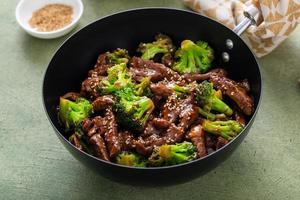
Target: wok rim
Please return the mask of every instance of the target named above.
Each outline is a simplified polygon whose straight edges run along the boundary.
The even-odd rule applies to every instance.
[[[263,91],[263,81],[262,77],[261,68],[256,56],[253,52],[240,36],[235,33],[229,28],[217,21],[201,14],[193,11],[175,8],[163,7],[145,7],[141,8],[128,9],[121,11],[106,15],[91,22],[81,28],[73,33],[64,40],[55,51],[52,56],[43,75],[42,93],[43,107],[46,114],[47,118],[55,132],[57,136],[69,145],[73,149],[82,156],[86,156],[90,159],[95,161],[100,162],[105,165],[123,168],[127,169],[143,171],[146,170],[156,171],[163,170],[178,168],[193,164],[209,158],[214,156],[220,152],[224,151],[227,147],[233,144],[241,135],[245,134],[246,130],[251,128],[261,104],[262,95]],[[115,163],[103,160],[85,152],[80,150],[73,145],[56,127],[52,121],[46,107],[45,94],[45,80],[49,69],[52,63],[53,59],[65,44],[72,38],[90,26],[94,25],[98,22],[114,16],[121,15],[128,13],[149,11],[150,10],[162,11],[166,10],[174,12],[183,13],[188,13],[197,17],[202,17],[212,21],[225,28],[229,30],[233,34],[237,36],[241,42],[245,44],[245,48],[247,48],[254,58],[254,60],[258,69],[259,83],[260,86],[259,91],[259,96],[256,108],[250,119],[244,127],[242,131],[228,143],[219,149],[218,149],[212,153],[205,156],[188,162],[175,165],[168,166],[154,167],[138,167],[122,165]]]

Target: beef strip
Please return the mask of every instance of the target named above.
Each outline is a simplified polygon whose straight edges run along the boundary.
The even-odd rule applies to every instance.
[[[102,111],[111,106],[114,104],[114,99],[112,95],[104,95],[106,96],[101,96],[96,98],[93,102],[92,104],[94,112],[97,112]]]
[[[208,150],[209,148],[215,150],[216,146],[216,143],[217,141],[215,136],[211,134],[207,133],[205,135],[205,145]]]
[[[172,143],[181,141],[184,136],[185,131],[189,128],[189,126],[197,120],[198,116],[198,108],[195,104],[195,100],[193,95],[191,95],[185,99],[178,99],[175,95],[171,95],[164,106],[162,112],[162,120],[166,126],[166,128],[168,124],[168,128],[165,135],[167,141],[169,141]],[[158,121],[158,119],[155,120]]]
[[[164,134],[168,131],[165,129],[169,128],[166,126],[169,126],[165,119],[155,118],[154,119],[148,122],[146,127],[143,133],[135,140],[134,141],[134,145],[137,152],[143,155],[148,156],[152,153],[154,146],[159,146],[166,143],[167,143],[168,136],[170,141],[171,140],[170,138],[175,135],[174,131],[172,131],[168,129],[169,131],[168,135]]]
[[[196,102],[195,101],[194,95],[190,95],[189,97],[181,101],[180,101],[179,105],[180,113],[179,115],[180,121],[178,126],[183,128],[184,131],[188,129],[190,125],[196,121],[199,115],[198,111],[199,109],[196,105],[195,107]]]
[[[147,124],[147,126],[142,136],[135,141],[136,151],[146,156],[151,154],[153,150],[154,146],[159,146],[163,144],[173,144],[182,141],[185,135],[185,130],[187,130],[190,125],[197,120],[198,116],[198,111],[197,107],[193,105],[194,101],[194,97],[192,96],[182,100],[179,100],[173,95],[168,98],[168,99],[162,111],[162,118],[155,118]],[[178,122],[178,125],[174,124]]]
[[[81,150],[83,150],[83,148],[80,142],[80,140],[76,134],[74,134],[70,136],[69,141],[77,148]]]
[[[93,135],[99,135],[102,139],[102,135],[103,137],[107,146],[110,158],[114,158],[116,155],[120,153],[122,149],[122,145],[125,144],[125,148],[129,148],[131,143],[131,147],[133,142],[132,140],[129,144],[128,142],[131,138],[129,133],[125,133],[121,135],[121,133],[118,133],[116,120],[111,107],[110,107],[105,110],[105,117],[97,116],[92,119],[87,119],[83,120],[82,125],[82,129],[85,134],[88,138],[91,138],[95,136]]]
[[[167,123],[164,121],[165,124],[160,124],[160,125],[165,127],[161,128],[155,129],[157,131],[145,138],[139,138],[139,139],[137,142],[143,141],[141,142],[147,144],[145,145],[155,146],[159,146],[165,143],[168,144],[173,144],[177,142],[181,142],[183,140],[185,132],[183,128],[175,125],[174,123]],[[164,119],[159,119],[162,120]]]
[[[207,153],[205,145],[205,132],[200,124],[199,125],[193,126],[190,130],[187,135],[186,134],[187,139],[191,140],[192,143],[196,146],[197,150],[197,155],[199,158],[203,157],[207,155]]]
[[[152,121],[154,126],[160,129],[166,129],[170,126],[170,122],[164,119],[160,118],[154,118]]]
[[[223,92],[222,93],[226,95],[232,99],[239,107],[243,112],[243,113],[247,115],[251,115],[253,113],[254,107],[253,99],[248,95],[246,90],[242,87],[241,87],[234,81],[228,78],[219,76],[217,75],[212,75],[209,80],[213,83],[214,87],[215,87]]]
[[[83,132],[86,133],[93,127],[93,123],[91,119],[87,118],[83,120],[82,123],[81,122]]]
[[[91,76],[93,77],[89,77],[85,80],[82,83],[80,94],[87,97],[88,98],[92,99],[92,100],[100,96],[97,90],[98,90],[98,87],[99,83],[103,78],[104,77],[96,76]]]
[[[135,143],[135,148],[136,152],[147,157],[148,156],[150,156],[153,150],[153,146],[145,143],[144,140],[138,139]]]
[[[99,116],[97,116],[92,119],[86,119],[82,121],[82,129],[85,134],[87,137],[91,137],[95,134],[103,135],[106,132],[107,128],[107,122],[108,124],[107,118]]]
[[[104,135],[104,138],[107,144],[107,146],[109,153],[110,158],[114,158],[118,154],[121,152],[122,146],[122,142],[119,136],[119,134],[117,128],[117,123],[113,112],[111,107],[109,108],[107,108],[106,111],[105,118],[107,118],[108,124],[107,122],[107,127],[106,131]]]
[[[171,95],[177,92],[174,90],[174,86],[178,85],[181,86],[180,83],[172,81],[163,80],[156,83],[151,83],[150,86],[151,92],[155,95],[161,96],[162,97],[166,99],[167,98]],[[189,89],[189,93],[192,93],[194,91],[195,87],[191,87],[195,85],[196,84],[190,84],[188,88]]]
[[[107,130],[108,119],[104,117],[98,116],[96,116],[92,121],[94,125],[92,129],[88,132],[88,135],[91,136],[94,131],[92,130],[95,129],[95,132],[101,135],[105,134],[105,133]]]
[[[157,82],[162,80],[166,78],[167,80],[171,80],[175,81],[182,82],[183,80],[179,74],[171,69],[162,64],[153,62],[154,61],[148,60],[144,60],[138,57],[133,57],[130,62],[130,71],[133,75],[133,77],[135,80],[140,82],[144,77],[151,77],[151,81],[153,82]]]
[[[178,100],[176,95],[173,95],[169,96],[166,102],[163,107],[163,108],[161,112],[162,118],[172,123],[176,121],[179,115],[180,111],[178,108]]]
[[[216,149],[216,150],[219,149],[227,144],[229,142],[227,140],[220,136],[217,138]]]
[[[243,126],[247,125],[246,124],[246,120],[244,115],[239,109],[235,109],[234,114],[234,119],[238,122]]]
[[[96,75],[97,76],[103,76],[107,75],[107,69],[113,65],[111,64],[110,64],[107,57],[108,53],[109,52],[104,53],[99,55],[96,63],[94,67],[94,69],[90,70],[88,74],[90,76]]]
[[[227,72],[225,69],[219,68],[215,68],[217,69],[210,70],[209,72],[202,74],[196,73],[184,74],[183,76],[186,81],[190,83],[190,82],[197,81],[201,81],[208,80],[212,75],[216,75],[222,77],[226,77],[228,73]]]
[[[159,128],[156,126],[157,124],[155,125],[156,122],[152,121],[155,120],[156,119],[153,119],[153,120],[150,120],[147,124],[144,130],[140,135],[142,138],[146,138],[154,134],[156,135],[160,135],[162,134],[164,130]]]
[[[95,65],[93,69],[89,71],[88,76],[88,78],[83,81],[80,94],[92,99],[92,100],[100,96],[99,95],[97,91],[97,90],[99,82],[107,75],[107,69],[113,65],[109,62],[107,55],[108,55],[108,52],[107,52],[103,54],[100,54]]]
[[[90,144],[95,156],[99,158],[104,160],[109,161],[109,158],[105,143],[102,137],[98,134],[94,134],[89,140],[89,144]]]
[[[221,77],[227,77],[228,76],[228,72],[223,68],[216,68],[209,71],[211,72],[209,73],[214,74]]]
[[[122,149],[123,151],[127,151],[135,148],[135,140],[134,136],[131,132],[127,131],[123,131],[119,133],[119,137],[121,138],[122,144]]]
[[[207,154],[208,155],[216,151],[212,148],[206,148]]]
[[[69,92],[62,96],[64,99],[67,99],[72,101],[76,101],[78,97],[79,99],[80,95],[81,94],[73,92]]]
[[[183,140],[185,132],[183,128],[175,125],[173,122],[167,130],[164,136],[165,140],[167,144],[173,144],[177,142],[181,142]]]
[[[156,110],[160,111],[161,110],[164,103],[165,102],[162,96],[156,95],[155,95],[151,98],[155,106],[155,110]]]
[[[153,134],[145,138],[141,137],[141,136],[136,140],[135,141],[135,148],[137,152],[145,156],[149,156],[152,152],[154,147],[156,146],[160,146],[164,144],[173,144],[177,142],[181,142],[184,137],[184,132],[182,128],[178,127],[173,123],[172,123],[168,129],[167,129],[163,135]]]
[[[167,82],[161,81],[157,83],[154,83],[150,84],[150,87],[151,91],[154,95],[158,95],[165,98],[169,98],[167,97],[173,94],[173,90],[165,83]]]
[[[162,137],[156,134],[153,134],[146,138],[138,137],[134,144],[135,146],[135,150],[139,153],[145,156],[149,156],[152,153],[154,146],[160,146],[166,143],[166,138],[164,137]]]

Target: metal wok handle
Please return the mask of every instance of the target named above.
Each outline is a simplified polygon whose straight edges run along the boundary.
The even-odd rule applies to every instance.
[[[258,16],[260,13],[259,9],[253,5],[249,5],[251,6],[247,7],[245,11],[244,10],[244,14],[245,18],[232,30],[238,35],[240,35],[251,25],[256,25],[257,21],[255,20],[259,17]]]
[[[245,17],[244,18],[233,30],[237,35],[241,35],[249,26],[258,24],[257,23],[257,19],[259,18],[260,13],[259,9],[255,6],[253,5],[251,5],[247,7],[243,14],[244,14]],[[228,53],[223,51],[222,56],[224,62],[228,62],[230,59],[230,57]],[[228,49],[232,49],[234,45],[232,41],[233,40],[227,39],[226,42],[226,46]]]

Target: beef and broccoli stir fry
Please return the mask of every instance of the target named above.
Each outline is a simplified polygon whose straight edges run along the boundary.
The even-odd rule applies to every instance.
[[[225,145],[241,132],[246,123],[247,116],[251,116],[254,110],[253,100],[249,94],[250,87],[247,81],[237,82],[228,78],[228,74],[224,69],[211,66],[214,56],[213,49],[204,41],[194,42],[190,40],[181,41],[181,45],[177,50],[169,36],[160,34],[155,37],[155,41],[148,43],[141,43],[137,49],[137,56],[130,57],[126,49],[118,49],[100,54],[94,67],[88,73],[87,78],[83,81],[80,92],[70,92],[60,97],[59,110],[58,114],[60,123],[64,128],[70,142],[79,149],[103,160],[134,167],[153,167],[175,165],[203,157],[215,151]]]

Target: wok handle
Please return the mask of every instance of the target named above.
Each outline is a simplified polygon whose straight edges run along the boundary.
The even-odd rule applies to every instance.
[[[260,13],[259,9],[255,6],[253,5],[249,5],[244,12],[244,18],[233,30],[237,35],[241,35],[249,26],[258,24],[257,23],[257,19],[259,18]],[[222,53],[222,58],[224,62],[229,62],[230,58],[230,57],[229,53],[225,52]],[[227,39],[226,42],[226,46],[229,50],[233,48],[234,45],[232,40],[231,39]]]
[[[257,17],[260,13],[259,9],[255,6],[253,5],[249,5],[244,12],[244,14],[245,18],[232,30],[238,35],[240,35],[251,25],[256,25],[257,23],[256,18],[257,20]]]

